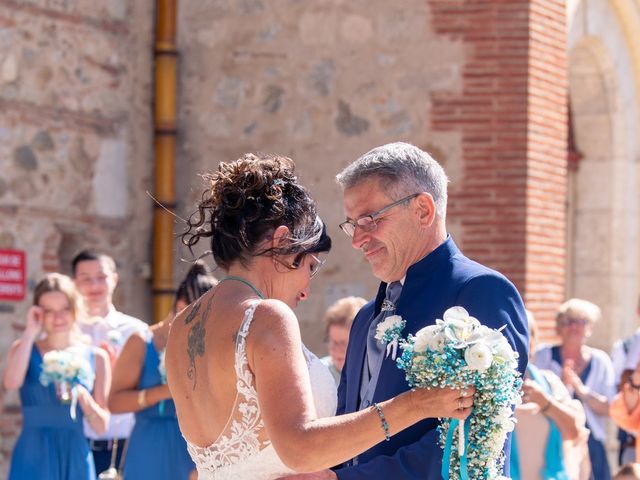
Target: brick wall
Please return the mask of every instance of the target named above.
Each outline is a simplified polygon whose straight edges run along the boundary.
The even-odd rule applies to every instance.
[[[467,56],[463,69],[463,82],[460,90],[433,93],[432,127],[436,132],[459,131],[462,136],[463,179],[452,186],[449,217],[461,224],[464,251],[468,255],[506,274],[522,292],[528,307],[548,326],[553,310],[564,298],[565,220],[567,93],[564,2],[552,0],[515,1],[494,1],[434,0],[430,2],[434,29],[440,34],[464,43]]]

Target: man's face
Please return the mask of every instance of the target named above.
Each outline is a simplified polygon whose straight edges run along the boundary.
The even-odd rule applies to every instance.
[[[111,303],[113,292],[117,284],[117,274],[112,269],[107,260],[87,260],[79,262],[76,266],[76,270],[74,280],[77,288],[85,300],[89,309]]]
[[[376,219],[376,229],[368,233],[359,227],[356,228],[352,240],[352,247],[361,250],[372,267],[373,273],[379,279],[388,283],[402,279],[411,265],[421,258],[420,251],[424,242],[420,240],[423,233],[420,221],[420,215],[415,206],[415,198],[390,209]],[[379,180],[375,179],[368,179],[344,191],[344,207],[347,219],[354,220],[378,211],[397,200],[387,195]]]

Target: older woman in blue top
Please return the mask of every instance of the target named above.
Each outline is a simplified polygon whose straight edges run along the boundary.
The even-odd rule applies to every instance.
[[[187,450],[186,443],[179,430],[174,403],[166,383],[162,360],[167,337],[174,315],[199,297],[217,283],[203,262],[197,261],[191,268],[178,290],[173,310],[165,320],[151,327],[149,335],[133,334],[127,342],[115,366],[112,393],[108,404],[114,413],[135,412],[136,416],[135,426],[130,437],[123,471],[125,479],[186,480],[195,468]]]
[[[586,345],[587,338],[591,335],[594,323],[600,319],[601,312],[598,306],[588,301],[574,298],[561,305],[556,316],[556,331],[561,340],[560,345],[540,349],[535,355],[535,365],[540,368],[550,370],[561,377],[570,392],[583,404],[586,415],[586,426],[591,431],[588,443],[589,455],[592,467],[592,478],[598,480],[611,480],[611,475],[605,449],[606,435],[606,422],[609,410],[609,403],[615,392],[615,377],[612,363],[608,355],[603,351]]]

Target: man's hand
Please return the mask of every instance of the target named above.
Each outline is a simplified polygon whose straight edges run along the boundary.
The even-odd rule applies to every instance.
[[[333,471],[329,470],[324,470],[318,472],[302,474],[295,474],[290,476],[282,477],[278,480],[331,480],[337,480],[337,475]]]

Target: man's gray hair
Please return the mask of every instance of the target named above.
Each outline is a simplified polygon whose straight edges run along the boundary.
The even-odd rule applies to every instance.
[[[387,144],[373,149],[363,155],[337,175],[336,179],[343,189],[348,189],[357,185],[366,180],[375,179],[379,180],[388,190],[391,196],[397,199],[416,193],[425,192],[429,193],[433,198],[438,216],[443,219],[446,217],[448,179],[441,165],[426,152],[413,145],[401,142]]]

